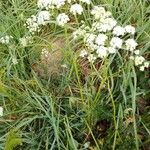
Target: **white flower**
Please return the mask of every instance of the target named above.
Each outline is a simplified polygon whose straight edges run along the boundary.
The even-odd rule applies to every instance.
[[[24,37],[23,37],[19,39],[20,43],[23,47],[26,47],[28,43],[27,39]]]
[[[117,52],[117,49],[113,47],[108,47],[108,52],[111,54],[113,54]]]
[[[30,36],[25,36],[19,39],[20,43],[23,47],[25,47],[29,44],[27,43],[32,43],[32,37]]]
[[[139,56],[140,52],[139,50],[135,50],[134,52],[137,56],[138,54]]]
[[[72,34],[74,39],[76,39],[85,35],[86,33],[86,31],[80,28],[78,29],[77,30],[72,33],[74,34]]]
[[[0,43],[4,44],[8,44],[8,40],[7,42],[4,37],[1,37],[0,39]]]
[[[130,60],[134,60],[134,56],[130,56],[130,58],[129,56]]]
[[[88,55],[86,54],[88,54],[86,50],[85,49],[80,52],[80,57],[84,57]]]
[[[89,43],[89,45],[94,43],[96,36],[96,35],[91,33],[86,33],[88,34],[85,34],[84,40],[88,45]]]
[[[72,1],[73,0],[68,0],[66,1],[70,4]]]
[[[119,48],[122,48],[123,40],[117,37],[113,37],[110,42],[111,47],[117,48],[121,49]]]
[[[111,17],[112,15],[113,14],[109,11],[106,11],[105,16],[106,17]]]
[[[74,14],[73,15],[79,14],[80,15],[81,15],[83,11],[83,7],[79,4],[75,3],[77,4],[73,4],[70,9],[70,12]]]
[[[7,35],[3,38],[5,39],[5,43],[8,44],[10,41],[10,36]]]
[[[84,37],[84,41],[86,45],[86,47],[87,45],[89,49],[93,51],[96,49],[97,49],[97,45],[95,44],[94,43],[96,37],[98,37],[94,34],[90,33],[86,33],[84,36],[86,37]]]
[[[84,145],[84,149],[88,149],[90,146],[90,142],[86,142]]]
[[[97,51],[98,57],[102,58],[106,57],[108,53],[107,52],[107,48],[103,46],[101,46],[97,49],[96,53]]]
[[[117,36],[123,36],[125,33],[125,29],[124,28],[120,26],[116,26],[113,30],[113,34]]]
[[[110,31],[111,30],[116,26],[117,22],[115,19],[111,18],[107,18],[103,20],[100,21],[103,23],[107,25],[108,25],[109,28],[106,30]]]
[[[111,18],[107,18],[103,19],[103,18],[99,20],[101,21],[94,23],[93,23],[92,27],[96,29],[100,32],[104,32],[111,31],[114,27],[115,25],[116,27],[117,21],[115,19]]]
[[[0,106],[0,117],[3,116],[3,107]]]
[[[0,38],[0,43],[5,44],[9,44],[10,40],[11,40],[12,36],[9,36],[7,35]]]
[[[42,9],[46,8],[46,9],[50,8],[50,7],[52,4],[52,0],[38,0],[37,4],[38,6],[38,8]]]
[[[104,17],[106,12],[104,7],[97,6],[93,6],[95,7],[91,10],[91,13],[94,17],[96,19],[101,19],[99,18]]]
[[[135,33],[135,27],[131,26],[132,25],[127,25],[125,28],[125,30],[126,32],[131,34],[134,35]]]
[[[69,16],[64,13],[60,14],[59,14],[56,19],[58,25],[63,26],[69,21],[70,21],[69,17],[67,17]]]
[[[92,51],[94,51],[98,49],[99,47],[99,46],[93,43],[89,44],[87,44],[88,48]]]
[[[145,67],[144,66],[140,66],[140,71],[144,71]]]
[[[144,62],[144,67],[148,68],[149,66],[149,62]]]
[[[136,56],[134,60],[135,62],[136,67],[137,66],[142,64],[145,60],[146,59],[142,56]]]
[[[27,25],[28,30],[29,28],[29,32],[33,33],[37,31],[39,31],[39,26],[37,22],[37,17],[34,15],[31,16],[31,17],[27,19],[26,23]]]
[[[96,59],[96,57],[92,54],[91,54],[87,57],[89,61],[89,62],[94,63],[94,62]]]
[[[62,64],[61,67],[64,68],[68,68],[67,64]]]
[[[126,46],[127,50],[133,51],[136,47],[138,45],[136,41],[133,39],[129,39],[125,41]]]
[[[43,9],[44,9],[44,8],[48,10],[49,8],[53,9],[56,8],[54,7],[59,8],[65,4],[66,0],[38,0],[37,4],[38,6],[38,8]]]
[[[16,58],[14,57],[12,58],[12,62],[14,65],[18,64],[18,62]]]
[[[92,30],[94,31],[98,30],[98,29],[101,24],[100,22],[93,22],[92,25]]]
[[[80,0],[80,1],[88,4],[88,6],[91,2],[91,0]]]
[[[65,5],[66,0],[53,0],[54,4],[56,7],[56,8],[60,8],[61,6]]]
[[[49,22],[50,18],[50,13],[47,11],[41,11],[36,15],[37,16],[33,15],[29,18],[28,18],[26,22],[27,26],[27,27],[29,30],[29,32],[33,33],[37,31],[41,31],[40,30],[39,26],[41,25],[45,25]]]
[[[109,38],[104,34],[99,34],[96,39],[95,42],[97,45],[104,45],[106,40]]]
[[[46,60],[50,58],[50,54],[48,50],[49,49],[43,48],[41,54],[41,60],[44,60],[45,62],[45,58]]]
[[[46,25],[50,19],[50,15],[49,11],[40,11],[37,16],[37,21],[38,25]]]

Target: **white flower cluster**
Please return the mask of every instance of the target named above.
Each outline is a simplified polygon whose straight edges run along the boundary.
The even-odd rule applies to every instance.
[[[64,13],[61,14],[59,14],[56,19],[57,23],[59,26],[63,26],[69,21],[70,21],[69,17],[67,17],[69,16]]]
[[[27,27],[29,30],[29,32],[33,33],[37,31],[39,31],[39,25],[37,23],[37,17],[34,15],[31,16],[31,17],[27,19],[26,23]]]
[[[26,23],[27,27],[29,30],[29,32],[33,33],[37,31],[40,31],[40,27],[41,25],[45,25],[49,23],[50,19],[50,15],[49,11],[43,10],[44,11],[40,11],[37,15],[33,15],[29,18],[27,19]]]
[[[137,48],[138,44],[134,38],[135,30],[134,26],[128,25],[124,27],[119,25],[118,25],[117,21],[113,18],[110,12],[105,10],[105,8],[100,6],[94,6],[94,7],[91,11],[91,13],[94,17],[95,19],[90,28],[88,25],[88,27],[84,24],[75,31],[73,33],[73,38],[75,39],[82,38],[84,43],[87,47],[80,51],[80,57],[86,57],[90,62],[94,63],[97,59],[97,58],[101,58],[102,59],[107,57],[111,54],[113,54],[120,50],[129,51],[130,56],[134,53],[137,53],[136,46]],[[143,71],[143,67],[148,67],[148,62],[145,61],[144,57],[139,55],[134,56],[135,65],[140,67],[140,70]],[[138,66],[141,65],[143,66]]]
[[[49,49],[43,48],[41,54],[41,60],[43,60],[44,61],[49,59],[50,57],[50,52],[47,50]]]
[[[54,8],[58,9],[63,6],[67,3],[71,4],[70,3],[73,1],[71,0],[38,0],[37,4],[38,6],[38,8],[43,9],[47,9],[45,10],[52,9],[56,9]],[[74,15],[77,14],[81,14],[83,11],[83,9],[81,5],[76,3],[77,4],[73,4],[70,9],[70,13],[71,11]],[[91,2],[91,0],[80,0],[80,1],[89,5]],[[75,2],[74,0],[73,2]]]
[[[74,40],[75,40],[80,37],[82,37],[86,34],[86,30],[81,28],[80,26],[80,28],[74,31],[72,35],[73,35]]]
[[[101,19],[106,18],[110,16],[111,16],[111,12],[105,10],[105,8],[100,6],[94,6],[94,7],[91,11],[91,13],[94,17],[96,19]]]
[[[9,44],[11,39],[14,37],[7,35],[0,38],[0,43],[3,44]]]
[[[133,39],[128,39],[125,41],[126,49],[130,51],[134,51],[135,50],[137,45],[138,45],[136,41]]]
[[[144,71],[146,67],[147,69],[149,66],[149,62],[145,60],[145,58],[144,57],[140,55],[140,51],[139,50],[135,50],[137,51],[134,51],[134,55],[130,56],[130,59],[134,61],[136,67],[137,65],[140,69],[140,71]]]
[[[89,5],[90,3],[91,5],[91,0],[79,0],[79,2],[85,3]],[[67,0],[67,1],[69,4],[72,3],[76,2],[76,0]]]
[[[73,15],[77,15],[77,14],[81,15],[83,11],[83,7],[79,4],[75,3],[77,4],[73,4],[70,9],[70,11]]]
[[[17,58],[15,57],[12,58],[12,62],[14,65],[18,64]]]
[[[102,32],[106,33],[104,32],[110,31],[115,27],[117,23],[116,20],[115,20],[112,18],[103,18],[98,21],[93,23],[92,26],[94,31]]]
[[[37,3],[37,5],[39,9],[37,15],[33,15],[29,18],[27,19],[26,24],[27,27],[30,33],[35,34],[33,33],[38,32],[40,31],[40,27],[41,25],[45,25],[50,22],[50,16],[56,17],[56,24],[63,27],[64,25],[70,21],[70,19],[68,15],[64,12],[61,12],[61,7],[68,4],[69,5],[65,8],[67,9],[66,12],[70,11],[71,14],[76,15],[81,15],[83,12],[83,8],[81,4],[79,4],[74,0],[38,0]],[[88,5],[91,4],[91,0],[81,0],[78,2],[85,3]],[[55,9],[59,9],[60,13],[58,16],[55,16]],[[53,22],[52,20],[51,22]]]
[[[46,10],[51,9],[58,8],[58,10],[61,6],[65,5],[66,0],[38,0],[37,4],[38,6],[38,8],[43,9],[48,9]]]
[[[22,46],[25,47],[30,43],[32,43],[32,36],[25,36],[21,38],[20,37],[19,41]]]

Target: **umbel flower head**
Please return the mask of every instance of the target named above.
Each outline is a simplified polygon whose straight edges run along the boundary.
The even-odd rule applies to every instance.
[[[67,17],[69,16],[64,13],[61,14],[59,14],[56,19],[57,24],[61,26],[63,26],[69,21],[70,21],[69,17]]]
[[[0,43],[3,44],[9,44],[11,40],[13,37],[8,35],[6,35],[0,38]]]
[[[51,16],[49,12],[50,11],[42,10],[44,11],[40,11],[36,14],[38,15],[33,15],[29,18],[27,19],[26,23],[27,27],[29,30],[29,32],[34,33],[38,31],[40,31],[40,27],[41,25],[45,25],[49,23],[50,19],[50,15]]]
[[[37,4],[38,6],[38,8],[43,9],[48,9],[46,10],[51,9],[57,8],[57,9],[64,5],[65,5],[66,0],[38,0]]]
[[[77,14],[81,15],[83,11],[83,7],[79,4],[75,3],[77,4],[73,4],[70,9],[70,11],[73,15],[77,15]]]

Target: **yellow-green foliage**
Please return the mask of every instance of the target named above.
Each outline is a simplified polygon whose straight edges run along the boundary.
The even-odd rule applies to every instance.
[[[17,146],[22,144],[22,139],[20,133],[21,132],[19,132],[14,129],[12,130],[8,133],[8,134],[6,138],[6,141],[4,150],[15,150],[13,149],[17,147]]]

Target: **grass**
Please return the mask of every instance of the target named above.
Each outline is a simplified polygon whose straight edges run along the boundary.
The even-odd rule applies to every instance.
[[[8,46],[0,45],[0,104],[4,109],[4,116],[0,118],[0,149],[10,150],[14,149],[27,150],[80,150],[89,149],[85,147],[90,142],[89,150],[105,150],[109,149],[118,150],[126,149],[137,150],[141,149],[148,150],[150,146],[150,123],[149,119],[150,101],[150,88],[149,71],[139,72],[130,61],[126,61],[126,56],[119,53],[109,60],[103,60],[103,68],[96,69],[92,64],[88,74],[85,74],[80,65],[77,57],[74,51],[74,44],[70,39],[70,33],[68,28],[64,30],[59,28],[54,25],[44,28],[42,33],[34,36],[34,42],[29,47],[24,48],[18,44],[18,39],[27,34],[27,31],[24,25],[25,20],[36,11],[36,1],[26,0],[7,0],[9,1],[0,0],[0,35],[10,34],[14,37],[15,41],[12,45]],[[149,59],[150,51],[150,6],[148,1],[144,0],[130,0],[126,1],[118,0],[95,0],[93,4],[104,4],[106,8],[112,12],[114,17],[122,24],[132,24],[136,26],[137,30],[137,34],[136,38],[141,48],[143,54]],[[67,64],[68,68],[60,71],[57,75],[49,74],[41,77],[33,68],[33,64],[39,62],[40,52],[43,47],[51,47],[52,43],[51,38],[56,38],[61,37],[67,41],[62,51],[63,55],[62,63]],[[13,65],[12,58],[17,58],[19,64]]]

